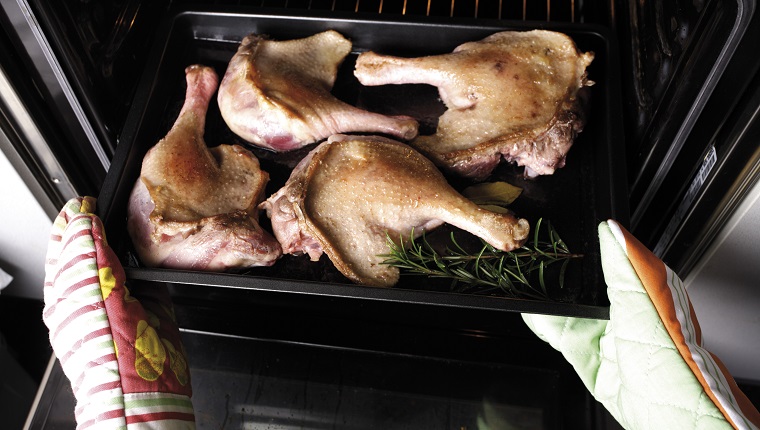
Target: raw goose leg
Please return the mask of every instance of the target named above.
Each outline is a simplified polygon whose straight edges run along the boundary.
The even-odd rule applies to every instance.
[[[262,204],[271,220],[275,235],[281,243],[285,253],[308,253],[315,262],[324,251],[343,274],[357,283],[380,286],[393,286],[399,278],[399,269],[382,264],[381,254],[388,254],[386,233],[392,238],[409,237],[413,230],[417,236],[446,222],[470,232],[502,250],[511,250],[522,245],[527,237],[529,228],[528,222],[508,214],[499,214],[483,210],[454,190],[435,166],[426,158],[407,145],[383,137],[334,135],[310,152],[293,171],[286,185]]]
[[[215,270],[271,265],[282,255],[279,243],[259,226],[257,206],[263,198],[264,188],[268,180],[268,174],[260,169],[258,159],[251,153],[238,145],[222,145],[208,149],[203,139],[206,112],[211,98],[216,90],[219,79],[213,69],[197,65],[186,68],[187,91],[185,102],[175,124],[165,137],[149,150],[143,160],[141,174],[130,196],[128,211],[128,229],[141,260],[146,265],[180,269]]]
[[[272,41],[258,35],[250,35],[245,38],[230,63],[220,86],[218,101],[222,116],[231,130],[249,143],[279,151],[289,151],[322,140],[335,133],[352,132],[367,132],[387,134],[402,139],[410,139],[417,135],[417,122],[409,117],[390,117],[362,110],[341,101],[330,93],[340,64],[351,51],[351,42],[335,31],[326,31],[307,38],[285,41]]]
[[[360,54],[354,73],[363,85],[375,85],[414,83],[430,84],[438,87],[440,96],[448,109],[439,119],[435,135],[418,137],[410,143],[430,157],[439,165],[467,177],[483,179],[493,170],[502,158],[524,166],[527,176],[554,174],[555,169],[564,166],[566,155],[585,122],[582,104],[578,96],[579,90],[593,83],[586,79],[586,68],[594,58],[593,53],[579,53],[572,39],[561,33],[539,30],[524,32],[500,32],[479,41],[462,44],[449,54],[415,58],[403,58],[381,55],[371,52]]]

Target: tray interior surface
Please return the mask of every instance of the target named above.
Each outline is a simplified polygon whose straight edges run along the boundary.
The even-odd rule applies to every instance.
[[[618,134],[616,65],[609,41],[603,29],[580,26],[551,26],[541,22],[543,28],[565,32],[574,39],[582,51],[594,51],[595,59],[587,71],[596,85],[591,86],[587,125],[568,154],[566,166],[552,175],[529,180],[522,179],[522,169],[503,163],[488,181],[504,180],[524,189],[511,209],[534,224],[538,218],[549,220],[573,252],[585,255],[568,266],[564,286],[547,284],[548,300],[525,300],[493,295],[451,292],[450,281],[405,275],[396,287],[389,289],[355,286],[335,269],[326,255],[318,262],[309,262],[307,256],[285,256],[272,267],[251,269],[238,274],[177,271],[142,267],[133,252],[126,230],[126,207],[129,194],[139,174],[142,157],[170,129],[184,101],[184,69],[191,64],[203,64],[214,67],[221,77],[240,40],[249,33],[263,33],[280,40],[304,37],[331,28],[352,40],[353,50],[340,69],[333,92],[340,99],[363,108],[387,114],[408,114],[421,119],[421,133],[434,132],[435,119],[444,109],[433,86],[417,85],[362,87],[352,75],[356,55],[367,50],[403,56],[417,56],[449,52],[462,42],[478,40],[497,31],[539,28],[539,24],[466,22],[406,21],[309,16],[302,17],[232,13],[187,11],[171,15],[164,30],[158,37],[124,129],[111,168],[99,198],[100,212],[106,223],[110,244],[118,253],[131,279],[294,293],[415,302],[425,304],[596,317],[607,317],[608,305],[600,262],[597,234],[597,223],[611,217],[626,222],[627,212],[618,193],[626,175],[612,161],[621,159],[624,146]],[[205,139],[209,146],[237,143],[252,149],[271,178],[266,193],[270,195],[285,183],[293,166],[314,146],[280,155],[252,147],[230,132],[221,118],[214,97],[208,112]],[[427,237],[447,237],[453,229],[444,227]],[[455,188],[461,189],[470,183],[448,176]],[[266,215],[262,213],[259,221],[268,229]]]

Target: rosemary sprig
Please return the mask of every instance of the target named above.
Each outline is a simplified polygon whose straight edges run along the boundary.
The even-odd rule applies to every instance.
[[[563,288],[566,269],[571,259],[579,258],[583,255],[571,253],[567,246],[550,223],[539,219],[535,224],[533,238],[520,248],[509,252],[499,250],[484,242],[479,250],[469,252],[455,239],[453,231],[450,236],[450,244],[441,254],[430,244],[425,236],[415,239],[413,231],[408,239],[400,237],[397,243],[388,235],[387,240],[390,252],[380,256],[386,258],[382,263],[400,268],[403,274],[424,275],[437,278],[444,278],[452,280],[452,291],[461,292],[491,293],[499,291],[511,297],[547,299],[547,277],[549,267],[559,264],[559,270],[551,272],[557,276],[559,285]]]

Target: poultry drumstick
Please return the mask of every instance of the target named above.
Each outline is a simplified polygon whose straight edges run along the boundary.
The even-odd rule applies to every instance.
[[[418,236],[446,222],[476,235],[495,247],[507,251],[520,247],[527,237],[529,229],[528,221],[506,214],[499,214],[482,209],[455,191],[432,162],[407,145],[383,137],[335,135],[314,149],[296,166],[285,186],[261,204],[272,221],[273,231],[283,247],[283,252],[294,254],[307,253],[313,261],[318,260],[324,251],[340,272],[356,283],[379,286],[393,286],[399,278],[399,269],[382,263],[380,255],[389,253],[387,238]]]
[[[330,93],[340,65],[351,50],[351,42],[335,31],[330,30],[306,38],[284,41],[270,41],[259,35],[246,36],[229,64],[219,89],[218,104],[224,120],[233,132],[250,143],[277,151],[289,151],[322,140],[335,133],[354,132],[382,133],[402,139],[410,139],[417,135],[417,122],[410,117],[391,117],[365,111],[341,101]]]
[[[502,158],[524,166],[526,176],[547,175],[564,165],[566,155],[575,137],[583,128],[585,121],[579,90],[593,83],[586,79],[586,68],[594,58],[593,52],[579,53],[573,40],[564,34],[541,30],[523,32],[499,32],[480,41],[461,44],[452,53],[418,58],[401,58],[366,52],[358,56],[355,74],[363,85],[375,85],[415,83],[436,85],[447,109],[439,119],[435,135],[417,137],[410,143],[443,167],[467,177],[482,179],[489,175]]]
[[[203,139],[206,114],[210,100],[217,88],[218,77],[212,68],[196,65],[186,68],[187,89],[185,102],[175,123],[167,135],[148,151],[143,160],[140,177],[135,184],[128,203],[128,230],[140,258],[145,265],[180,269],[215,270],[271,265],[282,255],[281,248],[277,240],[258,225],[258,205],[262,199],[269,174],[261,170],[257,158],[247,150],[237,145],[221,145],[208,149]]]

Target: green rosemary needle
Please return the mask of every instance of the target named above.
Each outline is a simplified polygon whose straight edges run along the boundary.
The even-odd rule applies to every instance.
[[[583,255],[571,253],[566,244],[548,221],[544,224],[540,218],[535,224],[533,238],[520,248],[509,252],[501,251],[482,241],[480,249],[474,252],[465,250],[451,232],[450,243],[443,252],[439,253],[428,241],[425,235],[415,239],[413,231],[409,238],[399,237],[398,243],[388,236],[387,241],[390,252],[380,256],[385,259],[382,263],[401,269],[402,274],[412,274],[452,280],[452,291],[487,294],[498,292],[516,298],[548,299],[547,284],[548,267],[560,264],[559,270],[551,272],[556,275],[559,286],[563,287],[565,274],[569,261]]]

